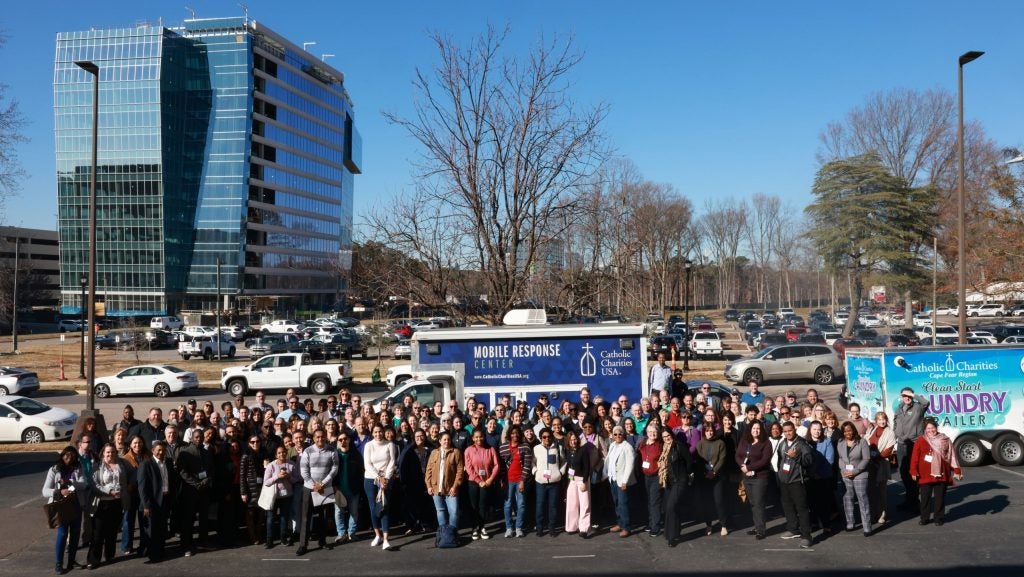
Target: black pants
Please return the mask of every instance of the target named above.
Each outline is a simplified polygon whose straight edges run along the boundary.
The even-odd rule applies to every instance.
[[[140,548],[145,547],[148,558],[155,561],[162,559],[164,555],[167,529],[168,509],[166,502],[163,506],[154,506],[150,511],[149,516],[145,518],[140,530],[141,539]]]
[[[101,500],[93,516],[93,535],[87,558],[87,564],[97,565],[104,559],[108,561],[114,560],[117,538],[117,534],[122,522],[123,509],[120,499]]]
[[[469,482],[468,487],[469,505],[467,518],[470,522],[471,527],[476,531],[483,529],[485,522],[486,509],[488,500],[489,488],[480,485],[474,482]]]
[[[205,545],[209,535],[209,495],[207,491],[201,491],[190,486],[182,490],[180,499],[181,519],[181,544],[184,551],[192,551],[194,547],[194,531],[198,512],[198,532],[200,543]]]
[[[326,531],[328,527],[328,519],[333,520],[333,516],[334,504],[326,505],[314,506],[312,499],[312,492],[309,488],[302,487],[302,500],[300,513],[299,528],[300,532],[299,541],[300,546],[306,546],[309,540],[311,525],[315,520],[319,526],[317,531],[320,546],[324,546],[326,539]]]
[[[767,495],[769,480],[766,478],[748,477],[742,481],[745,486],[748,502],[751,508],[754,529],[757,534],[762,535],[766,534],[766,517]]]
[[[727,528],[728,514],[728,505],[726,501],[725,489],[727,484],[721,477],[716,477],[712,479],[703,478],[699,481],[700,495],[698,498],[703,520],[709,526],[713,525],[716,516],[721,525]]]
[[[656,533],[661,531],[664,512],[664,490],[660,485],[658,475],[643,475],[648,507],[648,525],[649,531]]]
[[[798,533],[804,539],[811,540],[810,510],[808,504],[808,498],[805,486],[801,483],[783,483],[780,486],[781,499],[787,523],[787,530],[793,533]]]
[[[910,467],[915,441],[903,440],[900,445],[899,458],[899,469],[901,478],[905,491],[905,505],[914,507],[918,506],[919,498],[919,491],[918,484],[912,477],[910,473]]]
[[[943,520],[945,512],[944,506],[944,502],[947,489],[947,484],[943,482],[936,483],[924,483],[919,485],[920,511],[920,519],[927,522],[934,509],[934,520]]]
[[[824,479],[814,479],[807,482],[806,486],[812,521],[817,521],[822,529],[829,528],[831,524],[831,518],[835,505],[835,479],[831,477]]]
[[[680,510],[684,503],[687,491],[686,482],[684,478],[671,483],[664,490],[664,500],[665,520],[664,527],[667,540],[672,541],[678,540],[680,536],[680,524],[681,526]]]

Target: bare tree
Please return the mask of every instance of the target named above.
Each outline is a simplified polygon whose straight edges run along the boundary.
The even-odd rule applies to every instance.
[[[756,268],[755,291],[755,300],[764,303],[770,301],[768,282],[768,275],[770,263],[774,255],[774,245],[777,230],[782,224],[781,201],[778,197],[757,193],[751,199],[748,222],[745,232],[748,247]]]
[[[736,286],[737,270],[737,259],[746,224],[746,203],[727,200],[708,201],[705,206],[705,211],[700,222],[703,250],[712,257],[717,268],[717,305],[727,306],[735,302],[738,291]]]
[[[496,317],[524,297],[529,272],[551,234],[577,206],[579,195],[604,158],[603,139],[599,127],[608,110],[604,105],[585,110],[570,97],[570,75],[583,58],[568,41],[539,42],[525,59],[504,55],[504,43],[510,31],[490,29],[463,48],[453,39],[436,33],[432,37],[440,61],[433,71],[418,70],[413,81],[415,114],[408,118],[387,112],[384,117],[405,129],[422,146],[421,179],[430,183],[422,200],[454,228],[456,222],[470,223],[457,244],[474,249],[460,265],[480,271],[486,280]]]
[[[19,108],[17,101],[6,99],[7,84],[0,83],[0,220],[4,219],[3,206],[6,199],[18,192],[21,179],[25,174],[18,157],[17,150],[17,145],[28,140],[22,132],[27,123]],[[0,31],[0,48],[6,43],[7,37]]]

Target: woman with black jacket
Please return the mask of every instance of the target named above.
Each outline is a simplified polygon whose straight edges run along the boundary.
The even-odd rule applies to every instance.
[[[664,525],[667,542],[670,547],[675,547],[680,539],[680,526],[679,509],[684,499],[693,474],[693,458],[687,446],[677,440],[670,429],[666,428],[661,431],[662,450],[657,463],[658,469],[659,482],[665,490],[665,499],[664,503],[665,517]]]
[[[398,468],[398,475],[403,496],[405,513],[406,535],[411,535],[426,530],[429,524],[428,503],[425,481],[425,471],[431,449],[426,441],[427,437],[425,431],[418,429],[413,434],[412,442],[406,446],[399,457]]]
[[[591,522],[591,474],[599,459],[596,447],[590,443],[581,443],[579,435],[573,429],[565,434],[568,488],[566,498],[566,516],[565,525],[567,533],[571,534],[577,532],[585,539],[590,538],[594,533]]]
[[[240,463],[240,487],[241,499],[245,508],[246,526],[250,543],[257,544],[262,541],[265,535],[263,528],[263,522],[266,516],[264,511],[258,507],[258,502],[263,486],[265,468],[263,455],[261,449],[262,442],[259,436],[253,434],[248,437],[248,443],[243,452]]]
[[[773,453],[771,444],[764,426],[760,421],[754,421],[747,428],[736,452],[735,459],[740,468],[742,478],[752,513],[754,528],[751,532],[759,540],[765,539],[766,531],[766,503],[769,480],[772,474],[771,461]]]

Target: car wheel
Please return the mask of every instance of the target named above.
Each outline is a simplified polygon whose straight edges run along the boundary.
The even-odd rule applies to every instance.
[[[835,377],[833,369],[827,366],[822,366],[815,369],[814,374],[814,380],[817,384],[824,385],[830,384],[834,381]]]
[[[996,462],[1004,466],[1018,466],[1024,463],[1024,442],[1019,435],[1011,433],[1005,434],[998,438],[993,445],[992,455]]]
[[[763,382],[763,373],[758,369],[751,368],[746,370],[743,374],[743,382],[749,383],[751,381],[755,381],[759,384]]]
[[[0,396],[5,396],[9,394],[9,391],[6,386],[0,386]]]
[[[315,394],[319,395],[323,395],[328,393],[330,386],[329,380],[324,377],[316,377],[311,381],[310,386],[311,391]]]
[[[227,354],[228,358],[234,358],[234,357],[236,353],[236,348],[232,346],[229,350]]]
[[[210,349],[205,349],[203,353],[203,358],[208,361],[212,360],[214,358],[213,351]]]
[[[22,441],[27,444],[38,444],[44,442],[45,438],[43,432],[39,429],[35,427],[31,427],[22,432]]]
[[[235,379],[230,381],[227,385],[228,391],[231,395],[237,397],[245,394],[247,389],[246,384],[243,380],[239,379]]]
[[[109,387],[105,384],[99,384],[95,386],[95,396],[99,398],[106,398],[110,396],[110,391]]]
[[[961,436],[956,443],[956,450],[959,461],[962,465],[971,467],[976,466],[980,466],[985,460],[986,451],[980,440],[973,436]]]
[[[170,396],[171,392],[170,387],[165,383],[159,383],[154,387],[154,392],[157,397],[164,398]]]

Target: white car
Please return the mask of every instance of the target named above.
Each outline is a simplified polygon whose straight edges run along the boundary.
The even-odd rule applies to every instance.
[[[955,327],[947,325],[939,325],[934,327],[930,326],[918,326],[915,331],[915,333],[920,341],[921,340],[935,336],[940,339],[944,337],[951,338],[958,338],[958,331]]]
[[[397,360],[402,358],[411,359],[411,355],[412,349],[410,340],[405,339],[400,339],[396,345],[393,354],[393,358]]]
[[[1001,344],[1024,344],[1024,335],[1012,335],[1007,337],[1003,340]]]
[[[894,313],[888,317],[888,322],[889,326],[893,326],[897,327],[905,325],[905,319],[904,315],[900,314],[896,314]]]
[[[883,326],[883,321],[876,315],[871,314],[860,317],[859,322],[867,328],[879,328]]]
[[[836,340],[842,337],[842,333],[839,331],[823,331],[822,334],[825,339],[826,343],[830,346],[834,344]]]
[[[990,332],[986,331],[975,331],[967,333],[967,339],[975,338],[982,339],[988,342],[988,344],[997,344],[998,342],[997,338]]]
[[[13,395],[0,398],[0,441],[10,441],[34,444],[53,440],[70,439],[78,417],[75,413],[62,408],[52,407],[30,398]]]
[[[976,317],[1000,317],[1005,316],[1006,312],[1005,308],[1003,304],[983,304],[972,311],[969,306],[968,315]]]
[[[152,394],[162,398],[191,389],[199,388],[199,383],[196,374],[170,365],[143,365],[128,368],[115,375],[98,377],[94,386],[95,395],[100,398],[106,398],[113,395]]]
[[[941,316],[946,316],[955,315],[956,307],[944,306],[940,306],[935,309],[936,315]]]
[[[79,332],[83,329],[83,324],[81,320],[64,319],[58,322],[58,332],[62,333],[67,332]]]
[[[716,332],[706,331],[701,331],[695,333],[690,342],[690,349],[692,354],[699,358],[708,357],[717,357],[724,358],[723,346],[720,335]]]
[[[301,332],[303,328],[303,325],[297,322],[285,319],[278,319],[262,326],[262,331],[265,333],[284,333]]]
[[[912,323],[915,327],[926,326],[932,326],[932,317],[927,314],[919,313],[914,315]]]
[[[245,335],[245,331],[241,327],[235,326],[221,326],[220,329],[222,334],[229,338],[233,341],[239,341],[243,339]]]
[[[184,328],[181,332],[191,337],[204,336],[212,336],[216,334],[216,330],[212,327],[206,326],[189,326]]]
[[[16,394],[25,395],[39,390],[40,384],[36,373],[15,367],[5,366],[0,366],[0,396],[4,396],[10,394]]]

